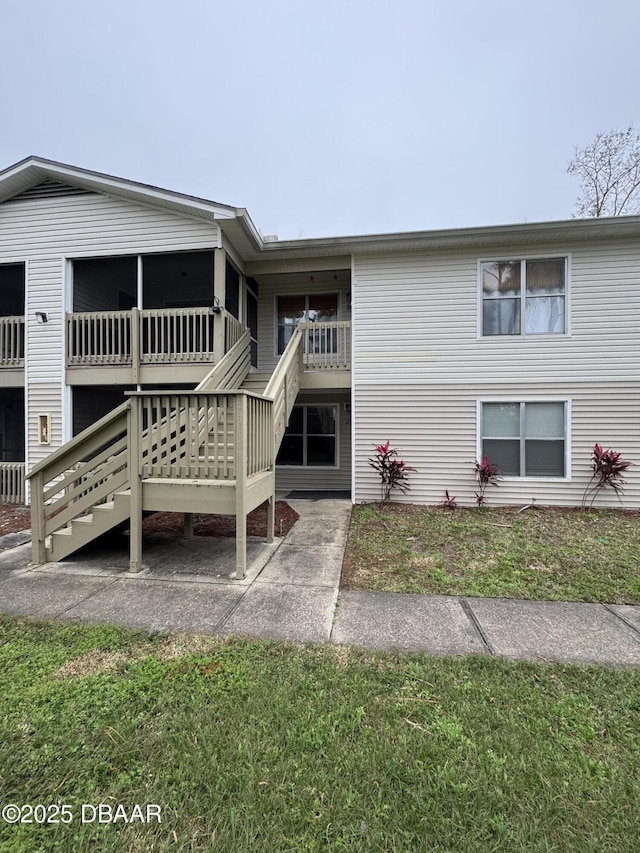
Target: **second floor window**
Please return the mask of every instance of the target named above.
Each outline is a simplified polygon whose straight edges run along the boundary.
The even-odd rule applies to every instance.
[[[338,320],[338,294],[316,294],[305,296],[277,296],[277,354],[282,354],[295,328],[299,323],[308,322],[332,322]]]
[[[480,269],[482,293],[482,336],[503,336],[553,334],[564,334],[566,330],[566,257],[527,260],[483,262]]]

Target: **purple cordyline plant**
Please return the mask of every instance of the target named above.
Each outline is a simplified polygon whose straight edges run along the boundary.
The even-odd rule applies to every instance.
[[[474,471],[478,485],[478,489],[475,493],[476,502],[478,507],[482,507],[488,502],[485,494],[487,486],[491,485],[498,486],[501,479],[502,479],[499,467],[495,464],[490,462],[488,456],[484,455],[481,462],[475,461]]]
[[[634,463],[621,459],[621,453],[609,449],[605,450],[600,444],[596,442],[593,449],[591,460],[592,475],[583,495],[582,508],[592,507],[596,497],[603,488],[611,488],[620,501],[624,488],[624,472]]]
[[[379,474],[381,482],[381,503],[389,502],[393,489],[405,494],[411,489],[408,479],[409,472],[416,472],[415,468],[408,466],[402,459],[398,458],[398,451],[390,446],[390,442],[388,439],[385,444],[376,445],[374,454],[368,461],[369,465]]]
[[[457,509],[456,497],[450,495],[448,490],[445,490],[445,497],[443,503],[444,508],[448,509],[453,510]]]

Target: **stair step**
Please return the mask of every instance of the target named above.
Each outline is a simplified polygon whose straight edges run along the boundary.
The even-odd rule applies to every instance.
[[[48,561],[59,561],[127,519],[129,515],[130,495],[130,489],[126,488],[111,495],[112,499],[92,507],[89,514],[72,519],[67,526],[53,532],[47,539],[45,544]]]
[[[74,534],[71,527],[66,527],[59,530],[55,531],[50,535],[53,537],[60,537],[58,536],[66,537],[70,537]]]

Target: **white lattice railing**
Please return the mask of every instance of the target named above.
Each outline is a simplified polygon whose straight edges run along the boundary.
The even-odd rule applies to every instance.
[[[128,437],[138,473],[144,478],[214,480],[236,480],[271,469],[273,461],[272,401],[245,391],[233,391],[214,393],[193,391],[189,393],[167,394],[131,394],[131,405],[137,407],[137,421],[143,428],[139,445],[132,434]]]
[[[69,521],[87,513],[97,504],[107,499],[119,489],[129,486],[129,453],[128,414],[131,404],[127,401],[35,465],[30,473],[33,556],[34,561],[41,563],[46,561],[46,537],[65,526]]]

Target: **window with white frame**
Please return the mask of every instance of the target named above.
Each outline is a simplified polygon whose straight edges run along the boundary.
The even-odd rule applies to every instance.
[[[481,430],[481,457],[487,456],[490,462],[497,465],[504,477],[566,477],[566,465],[567,404],[562,401],[536,401],[532,402],[482,402],[480,408]]]
[[[338,409],[337,405],[300,405],[294,407],[280,447],[276,464],[286,466],[337,467],[337,425]]]
[[[566,328],[567,258],[552,258],[506,261],[485,261],[480,264],[480,274],[482,293],[482,336],[502,336],[550,334],[565,334]]]
[[[338,320],[338,293],[330,294],[313,294],[305,296],[278,296],[276,309],[277,319],[277,353],[282,354],[297,325],[304,322],[317,323],[332,322]]]

